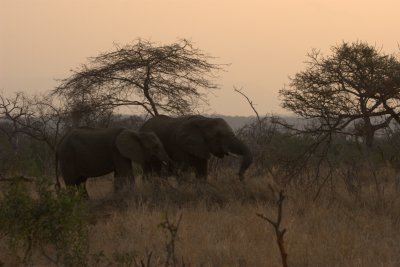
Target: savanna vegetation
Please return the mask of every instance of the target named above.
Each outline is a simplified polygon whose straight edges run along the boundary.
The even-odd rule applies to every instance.
[[[191,174],[178,184],[175,177],[142,179],[142,170],[135,169],[136,180],[134,191],[127,189],[123,194],[113,195],[112,176],[89,179],[88,183],[89,199],[85,199],[80,188],[55,188],[55,147],[61,135],[70,128],[80,126],[112,127],[120,126],[138,129],[145,119],[140,110],[135,116],[121,116],[119,107],[135,106],[150,115],[195,113],[200,104],[205,103],[208,90],[218,89],[215,71],[221,70],[225,65],[210,63],[214,59],[196,48],[186,39],[169,45],[160,45],[139,39],[135,44],[119,47],[91,59],[47,95],[29,96],[23,92],[10,97],[3,93],[0,97],[0,264],[6,266],[392,266],[400,266],[400,175],[400,134],[398,126],[400,90],[400,63],[397,55],[388,55],[365,42],[343,43],[332,47],[331,54],[324,56],[315,51],[311,52],[304,70],[290,78],[290,84],[280,91],[282,106],[298,115],[298,123],[292,124],[276,116],[260,116],[255,108],[256,115],[235,132],[250,148],[254,159],[243,183],[237,177],[238,158],[211,159],[207,183],[199,181]],[[255,107],[243,90],[238,90],[251,107]]]

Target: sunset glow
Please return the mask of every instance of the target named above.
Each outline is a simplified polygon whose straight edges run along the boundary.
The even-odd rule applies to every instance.
[[[217,62],[230,64],[220,76],[221,89],[210,95],[210,106],[205,112],[232,115],[250,115],[253,111],[239,94],[233,92],[233,86],[243,89],[254,102],[260,113],[287,113],[280,106],[278,91],[288,83],[288,77],[301,70],[307,54],[313,47],[327,53],[331,46],[342,42],[362,40],[381,48],[388,53],[399,53],[399,37],[400,21],[398,17],[400,2],[393,0],[374,1],[370,0],[334,1],[327,0],[241,1],[213,1],[209,0],[197,1],[170,0],[166,1],[106,1],[102,0],[78,1],[58,1],[44,0],[30,1],[0,0],[0,90],[7,92],[23,91],[30,92],[42,92],[53,89],[57,84],[57,80],[68,77],[69,71],[86,62],[87,58],[112,49],[113,43],[126,44],[138,38],[148,39],[160,43],[171,43],[180,38],[187,38],[194,42],[197,47],[215,57]]]

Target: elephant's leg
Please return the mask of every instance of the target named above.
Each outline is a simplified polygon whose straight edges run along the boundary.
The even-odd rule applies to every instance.
[[[84,184],[84,189],[83,196],[85,199],[89,199],[89,196],[86,185],[86,181]]]
[[[122,160],[124,161],[120,161],[116,162],[115,166],[114,177],[114,191],[116,192],[120,192],[126,187],[134,187],[134,181],[132,165],[130,160]]]
[[[83,184],[83,197],[87,199],[89,199],[89,195],[87,189],[87,182],[86,184],[87,177],[81,177],[83,176],[79,177],[79,182],[77,186],[81,186],[79,185]]]
[[[85,194],[89,195],[88,194],[86,188],[86,182],[87,178],[82,176],[79,176],[77,173],[75,166],[71,165],[72,166],[66,166],[62,164],[61,166],[61,170],[64,181],[66,186],[75,186],[77,189],[82,183],[84,184],[84,188]]]
[[[120,192],[124,190],[125,188],[134,187],[134,180],[133,175],[129,175],[125,173],[121,173],[117,171],[114,174],[114,192]]]
[[[114,184],[113,182],[114,188],[114,193],[121,192],[124,187],[124,180],[123,182],[124,177],[120,176],[122,175],[120,174],[116,171],[115,170],[114,177]]]
[[[176,177],[176,180],[178,184],[189,181],[190,177],[190,171],[192,171],[191,165],[185,162],[176,162],[172,165],[170,165],[168,171],[169,171],[169,175],[172,175]]]
[[[169,171],[172,174],[176,176],[176,180],[178,184],[182,184],[181,183],[186,181],[187,180],[185,176],[187,173],[188,168],[187,165],[181,164],[179,165],[181,166],[175,166],[175,168],[170,168]]]
[[[86,182],[87,178],[82,176],[79,176],[77,179],[75,175],[75,177],[71,177],[67,180],[72,182],[69,183],[65,185],[72,186],[73,186],[78,189],[82,186],[83,183],[83,197],[87,199],[89,199],[89,194],[88,194]]]
[[[196,175],[196,177],[200,179],[207,180],[208,162],[208,160],[206,159],[201,159],[197,161],[195,165]]]
[[[149,180],[149,177],[156,175],[156,176],[161,177],[162,173],[161,171],[162,169],[162,165],[161,161],[157,160],[152,160],[145,163],[143,171],[144,172],[143,179],[144,180]]]
[[[145,181],[149,180],[149,178],[152,174],[152,166],[150,161],[149,161],[145,162],[145,163],[143,167],[143,173],[142,180]]]
[[[162,162],[158,160],[154,160],[153,162],[152,160],[152,172],[159,176],[161,176]]]

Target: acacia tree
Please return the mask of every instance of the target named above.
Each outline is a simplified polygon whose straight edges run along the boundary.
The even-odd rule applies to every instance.
[[[281,89],[279,93],[283,101],[282,106],[300,116],[306,119],[310,119],[313,123],[308,126],[307,131],[317,133],[339,133],[356,136],[362,136],[367,147],[372,147],[375,134],[378,130],[388,127],[393,118],[400,123],[399,115],[400,111],[400,61],[394,54],[386,54],[374,47],[364,42],[344,43],[331,48],[332,55],[326,56],[315,50],[308,54],[308,59],[306,63],[306,69],[298,73],[292,78],[288,88]]]
[[[73,72],[71,76],[61,81],[60,85],[54,90],[55,94],[65,97],[72,108],[77,104],[94,108],[107,110],[122,106],[139,106],[153,116],[161,113],[182,114],[190,112],[197,104],[206,103],[206,95],[207,89],[215,89],[219,87],[214,82],[215,72],[221,69],[222,65],[210,63],[212,58],[193,46],[190,41],[183,39],[169,45],[159,45],[149,41],[140,39],[135,42],[121,47],[116,44],[113,51],[103,53],[96,57],[89,58],[89,62]]]

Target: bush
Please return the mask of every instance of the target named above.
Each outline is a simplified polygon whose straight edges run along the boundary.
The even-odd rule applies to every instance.
[[[72,188],[61,189],[57,194],[52,190],[49,182],[45,179],[41,179],[36,183],[35,192],[30,192],[26,183],[20,178],[16,177],[4,192],[4,197],[0,205],[0,234],[5,237],[7,241],[19,259],[18,253],[24,252],[23,261],[26,263],[30,261],[34,251],[38,252],[49,260],[55,263],[62,263],[66,266],[86,265],[86,258],[88,251],[88,213],[83,198],[83,191]]]

